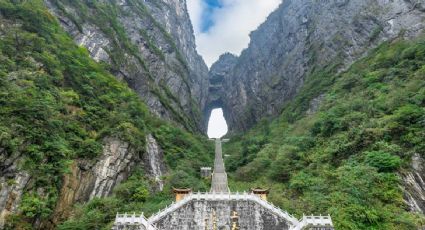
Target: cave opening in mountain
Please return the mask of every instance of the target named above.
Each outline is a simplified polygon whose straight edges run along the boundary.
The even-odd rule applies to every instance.
[[[208,129],[207,133],[209,138],[220,138],[227,134],[228,130],[228,128],[227,123],[223,114],[223,112],[222,108],[216,108],[211,111],[211,112],[208,123]]]

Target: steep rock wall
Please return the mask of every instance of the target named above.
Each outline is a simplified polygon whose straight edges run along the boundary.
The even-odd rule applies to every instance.
[[[56,205],[55,213],[51,223],[38,223],[40,228],[47,229],[53,229],[54,225],[68,217],[75,203],[83,203],[95,197],[104,197],[111,194],[115,186],[126,180],[135,166],[140,165],[144,168],[148,176],[158,182],[158,189],[162,189],[161,177],[166,171],[165,165],[163,161],[162,151],[153,136],[149,134],[146,138],[146,153],[142,156],[136,153],[127,143],[115,138],[105,138],[102,154],[97,159],[91,160],[75,160],[70,167],[70,173],[64,176],[60,196]],[[5,160],[1,166],[2,172],[0,176],[0,229],[8,215],[19,211],[18,207],[25,189],[31,185],[31,176],[27,173],[19,169],[19,159],[10,160]]]
[[[185,0],[173,1],[169,0],[153,1],[129,0],[99,1],[93,4],[85,1],[45,0],[47,6],[59,19],[62,26],[74,39],[76,43],[87,48],[95,61],[108,63],[112,72],[117,78],[125,80],[131,88],[135,90],[146,103],[152,112],[164,119],[172,121],[189,130],[196,131],[201,131],[205,130],[204,124],[201,112],[206,103],[208,86],[208,69],[201,57],[197,54],[192,26],[187,12]]]
[[[0,177],[0,229],[5,223],[6,219],[8,215],[17,211],[20,201],[21,201],[24,190],[30,179],[30,175],[25,172],[20,172],[14,173],[10,171],[1,175]]]
[[[223,94],[225,96],[225,89],[223,86],[225,78],[230,72],[234,67],[237,61],[237,57],[229,53],[227,53],[220,56],[219,61],[212,65],[209,72],[209,81],[208,96],[206,105],[204,108],[204,114],[205,128],[208,124],[207,123],[213,109],[218,108],[223,108],[224,114],[227,120],[228,115],[227,111],[229,111],[233,108],[224,107],[228,104],[224,102]]]
[[[410,211],[414,212],[425,213],[425,161],[420,155],[416,154],[412,157],[412,161],[410,170],[402,173],[403,187],[404,185],[405,200],[408,206]]]
[[[251,41],[248,48],[235,60],[230,61],[224,55],[210,68],[210,80],[220,76],[220,89],[215,90],[216,94],[210,92],[208,105],[212,107],[218,103],[223,110],[231,132],[237,132],[244,131],[250,128],[263,118],[280,114],[286,103],[290,102],[296,95],[310,73],[328,67],[333,64],[338,64],[336,71],[342,71],[384,41],[390,41],[399,37],[412,38],[422,34],[425,27],[425,2],[418,0],[382,0],[364,1],[342,0],[320,1],[289,0],[283,2],[256,31],[250,33]],[[407,206],[410,211],[424,213],[425,206],[424,161],[422,157],[416,154],[412,159],[412,165],[401,173],[402,182]],[[315,113],[324,97],[324,92],[318,92],[311,100],[305,112],[310,115]]]
[[[385,41],[393,39],[399,36],[411,37],[418,36],[425,26],[424,1],[393,0],[360,0],[356,1],[350,0],[314,1],[304,0],[289,0],[283,2],[256,31],[250,33],[251,41],[248,48],[244,50],[234,65],[224,77],[223,86],[224,93],[220,99],[223,103],[224,112],[231,131],[247,130],[264,117],[277,115],[288,101],[295,96],[310,72],[322,68],[331,63],[343,64],[340,69],[349,66],[352,62],[366,54],[369,50]],[[222,62],[227,62],[224,58],[214,65],[220,66]],[[214,76],[214,68],[210,74]]]
[[[25,189],[29,184],[31,177],[27,172],[20,170],[20,166],[24,161],[24,157],[21,151],[16,151],[12,153],[8,152],[4,147],[0,147],[0,230],[4,226],[7,216],[18,211],[18,208],[23,196]],[[20,143],[23,145],[25,143]]]
[[[146,152],[143,156],[139,156],[127,143],[115,138],[109,138],[105,139],[102,155],[95,161],[90,161],[80,160],[73,163],[71,167],[71,173],[64,176],[63,184],[60,195],[59,201],[56,207],[54,224],[55,223],[69,216],[73,204],[78,203],[85,202],[95,197],[105,197],[111,194],[116,185],[127,179],[134,167],[138,165],[142,165],[148,176],[157,181],[158,185],[158,189],[162,189],[162,185],[159,177],[165,173],[165,165],[162,158],[162,150],[150,133],[146,138],[147,145]]]
[[[149,134],[146,139],[146,153],[143,157],[145,166],[144,168],[146,169],[148,174],[153,178],[157,185],[157,189],[161,191],[163,190],[164,186],[164,184],[162,178],[166,171],[166,168],[164,162],[164,155],[163,151],[159,145],[158,144],[155,138],[150,134]]]
[[[161,148],[152,135],[148,135],[145,142],[145,124],[162,123],[148,114],[144,106],[125,85],[120,84],[103,69],[107,69],[129,82],[125,70],[131,70],[135,77],[140,76],[140,85],[150,88],[146,93],[152,94],[161,91],[155,98],[163,98],[161,106],[169,105],[165,114],[171,114],[173,110],[182,120],[170,115],[169,119],[192,130],[199,130],[202,125],[197,123],[201,116],[195,113],[203,98],[202,93],[190,90],[192,84],[196,85],[198,80],[190,78],[202,76],[194,72],[206,70],[199,56],[194,56],[190,63],[183,58],[188,55],[197,55],[189,41],[174,42],[172,31],[179,29],[172,24],[168,26],[169,32],[150,14],[137,12],[147,18],[134,18],[133,24],[149,27],[139,33],[145,38],[137,48],[147,51],[142,58],[135,50],[136,46],[129,34],[134,29],[128,28],[125,35],[121,34],[125,22],[130,24],[128,17],[135,16],[137,7],[130,7],[129,3],[153,6],[159,2],[132,1],[45,1],[51,12],[55,13],[62,24],[79,44],[86,46],[93,58],[103,64],[99,66],[90,60],[84,49],[78,49],[56,23],[55,19],[39,1],[1,1],[0,30],[1,43],[23,48],[19,60],[28,60],[28,65],[12,61],[19,55],[1,53],[1,61],[2,77],[2,118],[0,144],[0,230],[9,214],[21,214],[8,223],[18,228],[22,225],[32,225],[36,229],[53,229],[54,225],[68,216],[71,207],[78,202],[85,202],[95,197],[109,196],[116,186],[126,179],[135,166],[158,183],[158,191],[162,186],[160,179],[165,172]],[[28,99],[22,104],[5,103],[9,92],[19,92],[35,99],[34,94],[44,95],[36,98],[44,106],[36,106]],[[26,81],[30,86],[33,79],[39,79],[38,73],[43,73],[44,87],[27,87],[14,82]],[[126,141],[110,137],[99,141],[100,135],[123,136],[127,128],[137,133]],[[157,68],[166,73],[156,72],[153,76],[145,65],[148,54],[160,60],[156,66],[153,58],[151,68]],[[154,6],[170,13],[167,17],[170,22],[184,24],[173,17],[176,7]],[[162,84],[168,76],[183,93],[174,93],[168,83]],[[181,4],[179,15],[183,21],[186,13],[184,2],[170,1],[166,4]],[[72,92],[72,102],[62,98],[64,92]],[[165,45],[154,53],[159,44],[149,44],[154,40]],[[201,65],[199,69],[188,67],[197,61]],[[91,116],[89,111],[97,111],[106,108],[96,116]],[[8,41],[8,34],[13,33],[15,42]],[[48,67],[51,60],[58,61],[53,68]],[[30,209],[40,203],[36,214]],[[18,112],[27,106],[32,111]],[[82,99],[86,89],[89,100]],[[110,120],[112,113],[117,117],[124,118]],[[31,149],[37,149],[37,156],[32,155]],[[191,33],[187,35],[186,29],[179,32],[190,37]],[[53,101],[49,101],[49,95],[55,94]],[[37,116],[35,111],[42,111],[43,115]],[[79,13],[88,15],[77,19]],[[59,81],[49,82],[58,76]],[[70,60],[74,64],[67,63],[64,59]],[[185,118],[194,116],[194,121]],[[187,20],[185,26],[192,27]],[[175,95],[182,96],[181,102]],[[165,87],[155,91],[160,85]],[[85,146],[88,139],[90,147]],[[159,38],[150,38],[156,34]],[[183,98],[188,102],[185,106]],[[109,120],[112,124],[105,125]],[[53,128],[52,123],[58,124]],[[104,96],[103,100],[96,100]]]

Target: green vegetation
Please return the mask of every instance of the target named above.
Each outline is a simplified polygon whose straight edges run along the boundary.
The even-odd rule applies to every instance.
[[[95,25],[106,37],[110,42],[106,51],[110,56],[112,64],[105,64],[112,73],[119,73],[124,68],[135,75],[145,74],[149,79],[148,83],[152,92],[170,113],[174,120],[184,125],[186,129],[197,132],[199,129],[196,124],[195,119],[190,119],[183,111],[180,102],[173,99],[177,96],[166,89],[164,84],[157,84],[153,75],[146,63],[147,63],[135,42],[131,40],[120,18],[135,14],[148,25],[148,29],[140,29],[139,33],[150,52],[154,54],[161,60],[165,62],[165,52],[160,48],[159,41],[153,40],[155,34],[159,34],[163,43],[170,47],[178,62],[167,66],[171,70],[175,72],[182,80],[189,91],[190,89],[189,70],[188,65],[179,50],[173,38],[151,14],[146,6],[141,1],[128,0],[131,12],[127,12],[123,11],[116,1],[107,1],[59,0],[52,0],[53,4],[60,10],[62,14],[71,20],[78,30],[83,31],[82,24],[87,23]],[[160,6],[158,2],[152,2],[156,7]],[[194,109],[190,115],[197,115]],[[196,108],[196,103],[191,106]],[[166,47],[162,49],[168,50]]]
[[[340,74],[335,74],[337,65],[331,65],[310,75],[299,95],[283,111],[281,116],[271,122],[265,121],[243,136],[233,136],[228,144],[224,145],[226,153],[233,154],[225,161],[231,176],[230,185],[234,190],[256,186],[271,187],[270,201],[299,216],[303,213],[331,214],[337,229],[414,229],[424,224],[423,216],[409,213],[403,199],[403,193],[400,187],[401,181],[399,172],[409,167],[411,156],[416,153],[425,157],[425,38],[412,42],[398,40],[383,44],[367,57],[352,65],[350,69]],[[313,114],[307,114],[311,100],[320,96],[324,97],[319,110]]]
[[[231,190],[247,190],[253,186],[271,187],[270,201],[299,216],[303,213],[330,213],[338,229],[415,229],[424,223],[424,217],[408,212],[400,185],[400,175],[410,162],[411,156],[416,153],[425,157],[425,38],[414,42],[396,41],[384,44],[343,73],[336,74],[337,64],[313,72],[296,99],[285,108],[276,120],[262,122],[245,136],[233,136],[231,142],[224,145],[226,153],[231,154],[226,163],[229,173]],[[69,171],[69,166],[77,160],[93,160],[102,153],[103,140],[108,137],[115,137],[127,142],[140,155],[144,154],[146,134],[151,133],[162,147],[169,173],[163,177],[166,186],[162,192],[155,190],[155,182],[145,175],[142,168],[136,168],[129,179],[115,188],[112,196],[77,205],[69,220],[59,225],[58,229],[109,229],[117,212],[144,211],[148,216],[171,202],[171,187],[191,187],[195,190],[206,190],[210,185],[198,176],[198,167],[212,164],[212,146],[203,137],[199,137],[161,121],[150,115],[144,104],[125,84],[117,80],[102,66],[92,61],[84,48],[78,47],[60,27],[57,21],[45,8],[42,0],[0,0],[1,27],[0,36],[0,146],[6,157],[22,159],[19,167],[33,176],[24,193],[18,213],[8,219],[6,229],[32,229],[37,221],[48,222],[52,217],[62,184],[62,179]],[[116,20],[117,8],[103,5],[95,1],[82,2],[69,0],[60,2],[74,5],[85,18],[95,9],[97,22],[108,36],[119,38],[113,49],[114,62],[119,67],[124,51],[135,54],[134,47]],[[168,88],[157,89],[162,102],[170,107],[176,100]],[[322,95],[324,99],[317,113],[307,114],[311,100]],[[81,29],[81,17],[69,17]],[[64,6],[57,1],[58,8],[64,10]],[[13,179],[6,184],[16,184]],[[182,117],[182,121],[191,122]]]
[[[208,187],[196,171],[201,165],[212,161],[212,146],[202,137],[198,137],[164,122],[152,116],[136,94],[90,58],[86,49],[76,46],[71,38],[62,30],[57,21],[45,8],[42,0],[23,1],[0,0],[1,25],[0,37],[0,144],[7,158],[18,157],[22,160],[18,168],[31,174],[32,178],[24,193],[19,214],[11,216],[7,223],[6,229],[32,229],[37,221],[48,222],[52,217],[62,184],[62,178],[69,170],[69,166],[76,160],[93,160],[102,153],[103,140],[108,137],[115,137],[128,142],[140,157],[145,151],[145,135],[151,132],[163,149],[169,172],[163,180],[170,185],[176,177],[180,186],[194,186],[199,189]],[[118,211],[142,210],[151,213],[171,201],[169,185],[161,192],[155,191],[153,181],[143,174],[143,169],[139,168],[135,171],[130,179],[116,188],[113,198],[97,199],[76,208],[73,219],[61,225],[61,229],[105,229]]]
[[[54,0],[53,3],[62,11],[65,16],[69,17],[79,30],[82,31],[82,22],[90,22],[97,26],[109,39],[112,43],[111,46],[111,50],[108,50],[109,55],[112,60],[111,70],[112,72],[119,71],[119,68],[123,65],[129,64],[127,62],[126,53],[134,57],[144,69],[149,76],[148,69],[136,46],[131,41],[118,19],[118,14],[120,14],[120,8],[112,1],[108,1],[108,3],[103,3],[100,1],[90,1]],[[78,15],[71,13],[66,10],[65,5],[69,5],[75,8]]]
[[[166,186],[162,192],[156,192],[153,194],[149,191],[150,185],[149,178],[146,178],[141,171],[137,171],[124,183],[115,188],[114,193],[111,197],[101,199],[96,198],[84,205],[77,206],[73,217],[57,227],[61,230],[71,230],[102,229],[107,230],[111,229],[115,216],[117,212],[123,213],[125,212],[132,213],[134,212],[143,213],[148,216],[170,204],[173,199],[171,189],[174,184],[173,179],[177,175],[181,176],[179,182],[179,186],[194,186],[197,188],[205,189],[205,184],[193,175],[190,170],[185,170],[183,175],[179,170],[169,176],[170,182],[167,178]],[[184,163],[180,161],[179,167],[183,167]]]

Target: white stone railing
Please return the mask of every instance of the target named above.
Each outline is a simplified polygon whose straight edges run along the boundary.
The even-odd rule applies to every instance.
[[[303,215],[303,217],[300,221],[298,225],[294,226],[295,227],[290,230],[301,230],[306,229],[310,227],[323,228],[329,229],[333,229],[333,223],[331,218],[330,215],[326,216],[307,216]]]
[[[270,203],[251,193],[244,192],[242,193],[213,193],[215,192],[207,193],[203,193],[199,192],[197,193],[192,193],[187,195],[180,201],[176,203],[173,203],[169,206],[155,214],[151,216],[148,220],[149,223],[153,224],[157,222],[164,217],[175,211],[183,206],[193,200],[225,200],[223,201],[232,200],[248,200],[257,203],[270,211],[276,215],[288,221],[291,226],[297,226],[299,222],[298,219]]]
[[[146,229],[147,230],[159,230],[153,226],[148,222],[143,213],[139,215],[135,213],[131,214],[126,214],[128,213],[122,214],[118,214],[117,212],[116,218],[114,224],[114,228],[122,225],[133,226],[139,226],[141,225],[145,227]]]

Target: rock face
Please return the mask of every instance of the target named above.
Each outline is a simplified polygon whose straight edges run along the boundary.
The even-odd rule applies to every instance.
[[[13,154],[8,153],[6,149],[0,147],[0,230],[5,223],[5,220],[8,215],[17,211],[24,192],[25,187],[29,184],[31,177],[27,172],[19,170],[19,166],[23,161],[23,157],[19,151]]]
[[[239,131],[248,129],[262,118],[278,114],[286,103],[294,97],[302,86],[305,79],[312,71],[322,68],[331,63],[341,63],[344,68],[376,46],[384,41],[393,39],[399,36],[413,37],[419,34],[425,27],[425,3],[420,0],[342,0],[320,1],[298,0],[285,0],[276,11],[272,13],[260,27],[250,35],[251,41],[248,48],[242,52],[239,58],[231,63],[225,58],[219,60],[212,68],[210,74],[210,79],[216,75],[216,66],[226,65],[234,68],[226,69],[220,92],[224,92],[222,96],[211,101],[209,106],[218,106],[223,107],[230,131]]]
[[[161,175],[165,174],[165,166],[162,156],[162,151],[153,136],[150,133],[146,138],[147,147],[145,152],[142,157],[134,151],[127,143],[115,138],[106,138],[104,141],[103,152],[101,156],[94,161],[77,160],[71,167],[71,174],[65,175],[64,180],[56,210],[57,215],[53,215],[58,219],[68,216],[71,206],[77,202],[84,202],[96,197],[105,197],[111,194],[116,185],[127,179],[134,167],[138,165],[142,165],[146,172],[152,179],[157,181],[159,189],[162,189]]]
[[[45,5],[56,16],[63,27],[74,39],[77,44],[86,47],[93,59],[104,64],[117,78],[124,80],[139,94],[153,112],[165,120],[169,120],[189,130],[196,132],[203,130],[202,111],[207,98],[208,82],[208,70],[202,59],[196,52],[193,32],[187,11],[185,1],[165,0],[158,1],[138,0],[87,1],[45,0]],[[53,217],[52,223],[37,223],[36,229],[53,229],[54,225],[68,216],[72,205],[78,202],[85,202],[95,197],[104,197],[110,195],[116,185],[127,179],[133,168],[138,165],[143,167],[146,175],[156,182],[158,191],[163,189],[161,178],[166,172],[162,150],[152,135],[147,135],[145,151],[136,151],[127,142],[111,137],[103,140],[103,152],[98,158],[90,160],[76,159],[70,167],[70,174],[65,174]],[[0,230],[8,214],[19,212],[19,205],[25,192],[33,189],[35,180],[23,170],[22,162],[25,158],[19,150],[12,154],[0,147]]]
[[[57,202],[53,223],[59,221],[63,218],[68,216],[74,203],[87,201],[95,197],[104,197],[110,194],[115,186],[119,184],[128,177],[131,171],[132,167],[141,162],[140,157],[131,149],[127,143],[115,138],[107,138],[104,140],[103,153],[96,161],[78,160],[71,165],[71,173],[64,176],[63,182],[58,203]]]
[[[84,177],[87,178],[91,177],[94,179],[92,183],[87,183],[91,186],[94,186],[91,189],[90,198],[99,197],[104,197],[110,194],[115,185],[120,183],[122,180],[127,178],[133,165],[139,161],[140,161],[134,152],[129,146],[128,143],[123,142],[117,139],[111,138],[105,139],[105,144],[103,148],[103,153],[101,157],[97,160],[95,165],[91,168],[92,176]]]
[[[222,107],[230,132],[238,132],[247,130],[264,117],[278,115],[284,107],[286,103],[293,99],[310,73],[324,68],[333,64],[340,64],[338,71],[343,70],[358,59],[366,55],[368,51],[385,41],[390,41],[399,37],[412,38],[422,33],[425,27],[425,2],[421,0],[372,0],[335,0],[327,1],[285,0],[268,18],[257,30],[251,33],[251,41],[248,48],[238,58],[228,54],[222,56],[212,67],[209,74],[210,84],[208,102],[203,115],[208,117],[212,108]],[[401,173],[406,203],[411,211],[424,213],[425,209],[424,159],[416,154],[412,160],[411,169]],[[306,114],[315,114],[324,96],[323,92],[319,92],[310,103]]]
[[[8,215],[17,211],[19,205],[22,198],[23,192],[30,179],[30,175],[25,172],[19,172],[15,174],[10,172],[3,174],[3,171],[0,177],[0,229],[5,224],[5,220]]]
[[[144,168],[148,170],[148,174],[154,179],[158,186],[158,190],[162,191],[164,186],[164,184],[162,180],[162,176],[164,175],[166,170],[163,157],[164,157],[163,152],[161,148],[158,144],[154,137],[150,134],[147,136],[146,143],[146,153],[144,156],[144,160],[145,164],[149,164]]]
[[[419,154],[415,154],[412,158],[411,170],[402,174],[402,178],[405,191],[405,199],[410,211],[414,212],[425,213],[425,161]]]
[[[187,12],[185,0],[126,0],[98,1],[94,4],[84,1],[44,0],[47,6],[58,18],[61,24],[77,43],[87,48],[93,58],[97,61],[106,63],[111,67],[111,71],[117,78],[125,80],[131,88],[135,90],[146,103],[152,112],[164,119],[173,121],[191,131],[203,131],[204,129],[201,112],[205,105],[207,99],[208,81],[208,68],[196,51],[195,40],[189,16]]]
[[[225,95],[225,89],[223,84],[225,81],[225,77],[230,76],[230,72],[234,67],[237,61],[237,57],[229,53],[227,53],[220,56],[219,60],[211,66],[209,73],[209,82],[208,97],[206,106],[204,109],[204,117],[205,117],[204,121],[207,122],[212,110],[216,108],[223,108],[223,111],[228,111],[232,108],[224,108],[225,105],[227,105],[224,101],[223,95]],[[208,123],[205,123],[205,127],[207,127]],[[227,78],[226,81],[230,81]]]

